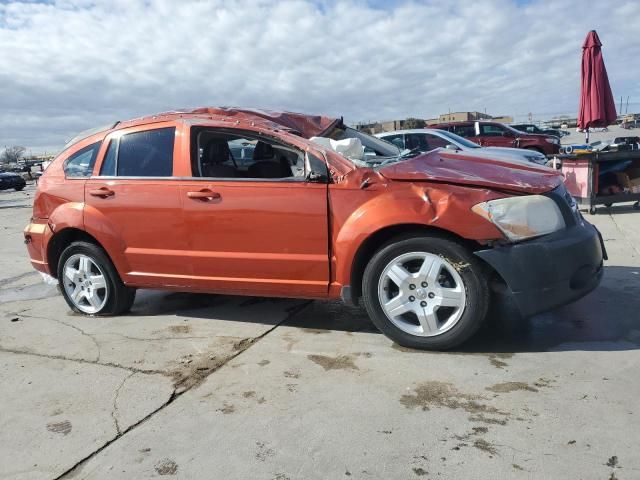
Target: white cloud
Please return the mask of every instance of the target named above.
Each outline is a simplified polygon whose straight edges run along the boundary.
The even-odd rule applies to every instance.
[[[77,131],[114,120],[180,107],[208,105],[236,105],[341,115],[348,121],[434,116],[447,110],[486,110],[490,113],[520,115],[530,112],[542,115],[576,111],[579,88],[580,46],[589,29],[597,29],[604,44],[603,51],[614,94],[639,102],[638,63],[640,48],[635,27],[640,14],[640,1],[597,2],[546,0],[520,3],[508,0],[401,2],[381,8],[365,2],[270,1],[61,0],[49,3],[32,2],[0,4],[0,145],[22,144],[37,149],[57,147]]]

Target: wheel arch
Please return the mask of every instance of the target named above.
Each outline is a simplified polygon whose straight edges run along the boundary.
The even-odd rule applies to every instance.
[[[357,304],[359,299],[362,295],[362,283],[364,271],[369,261],[377,251],[385,245],[401,238],[427,236],[445,238],[460,244],[466,247],[472,252],[481,248],[480,244],[472,240],[466,239],[447,230],[430,225],[407,223],[402,224],[388,225],[372,233],[361,242],[352,260],[350,274],[350,279],[349,298],[344,299],[352,303]]]
[[[62,253],[67,246],[73,242],[78,241],[83,241],[95,244],[107,252],[97,239],[85,231],[81,229],[73,227],[67,227],[55,233],[49,241],[47,247],[47,260],[51,274],[55,278],[57,278],[58,262]]]

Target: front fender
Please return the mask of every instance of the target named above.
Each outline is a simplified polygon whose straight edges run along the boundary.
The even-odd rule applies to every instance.
[[[433,227],[465,239],[481,242],[502,238],[502,235],[494,225],[472,212],[471,207],[477,203],[505,196],[491,190],[422,182],[390,182],[386,185],[370,190],[339,188],[330,188],[330,202],[332,210],[332,239],[333,243],[332,268],[334,275],[333,281],[339,285],[350,285],[353,262],[360,248],[370,237],[386,229],[402,226],[409,228],[422,227]]]

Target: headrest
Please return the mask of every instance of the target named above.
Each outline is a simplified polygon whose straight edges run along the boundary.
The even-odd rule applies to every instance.
[[[261,141],[257,141],[253,154],[253,161],[266,160],[273,160],[275,155],[273,147],[271,145]]]

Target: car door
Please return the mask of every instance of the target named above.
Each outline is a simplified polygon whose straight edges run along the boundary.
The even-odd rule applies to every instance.
[[[193,267],[193,283],[204,290],[262,295],[316,297],[327,296],[329,280],[328,195],[326,163],[315,156],[309,156],[289,145],[270,143],[264,138],[250,132],[229,133],[229,129],[205,128],[194,126],[188,136],[193,143],[191,149],[183,149],[183,165],[188,164],[192,177],[181,180],[180,193]],[[239,142],[253,145],[253,164],[245,170],[233,156],[231,148],[227,151],[221,138],[230,146]],[[277,175],[278,164],[282,167],[284,158],[275,152],[287,153],[288,175]],[[214,141],[205,139],[215,139],[215,150],[210,155],[208,145]],[[316,178],[312,181],[307,175],[312,167]],[[274,176],[269,174],[271,166],[276,169]]]
[[[118,131],[111,134],[103,142],[95,175],[85,182],[85,228],[106,248],[124,281],[139,286],[177,286],[189,284],[186,280],[191,274],[191,267],[184,257],[187,242],[183,225],[179,183],[173,176],[174,150],[178,147],[176,139],[176,124],[160,123]]]
[[[500,125],[494,124],[486,124],[480,123],[480,144],[484,146],[509,147],[513,147],[515,136],[508,130]]]

